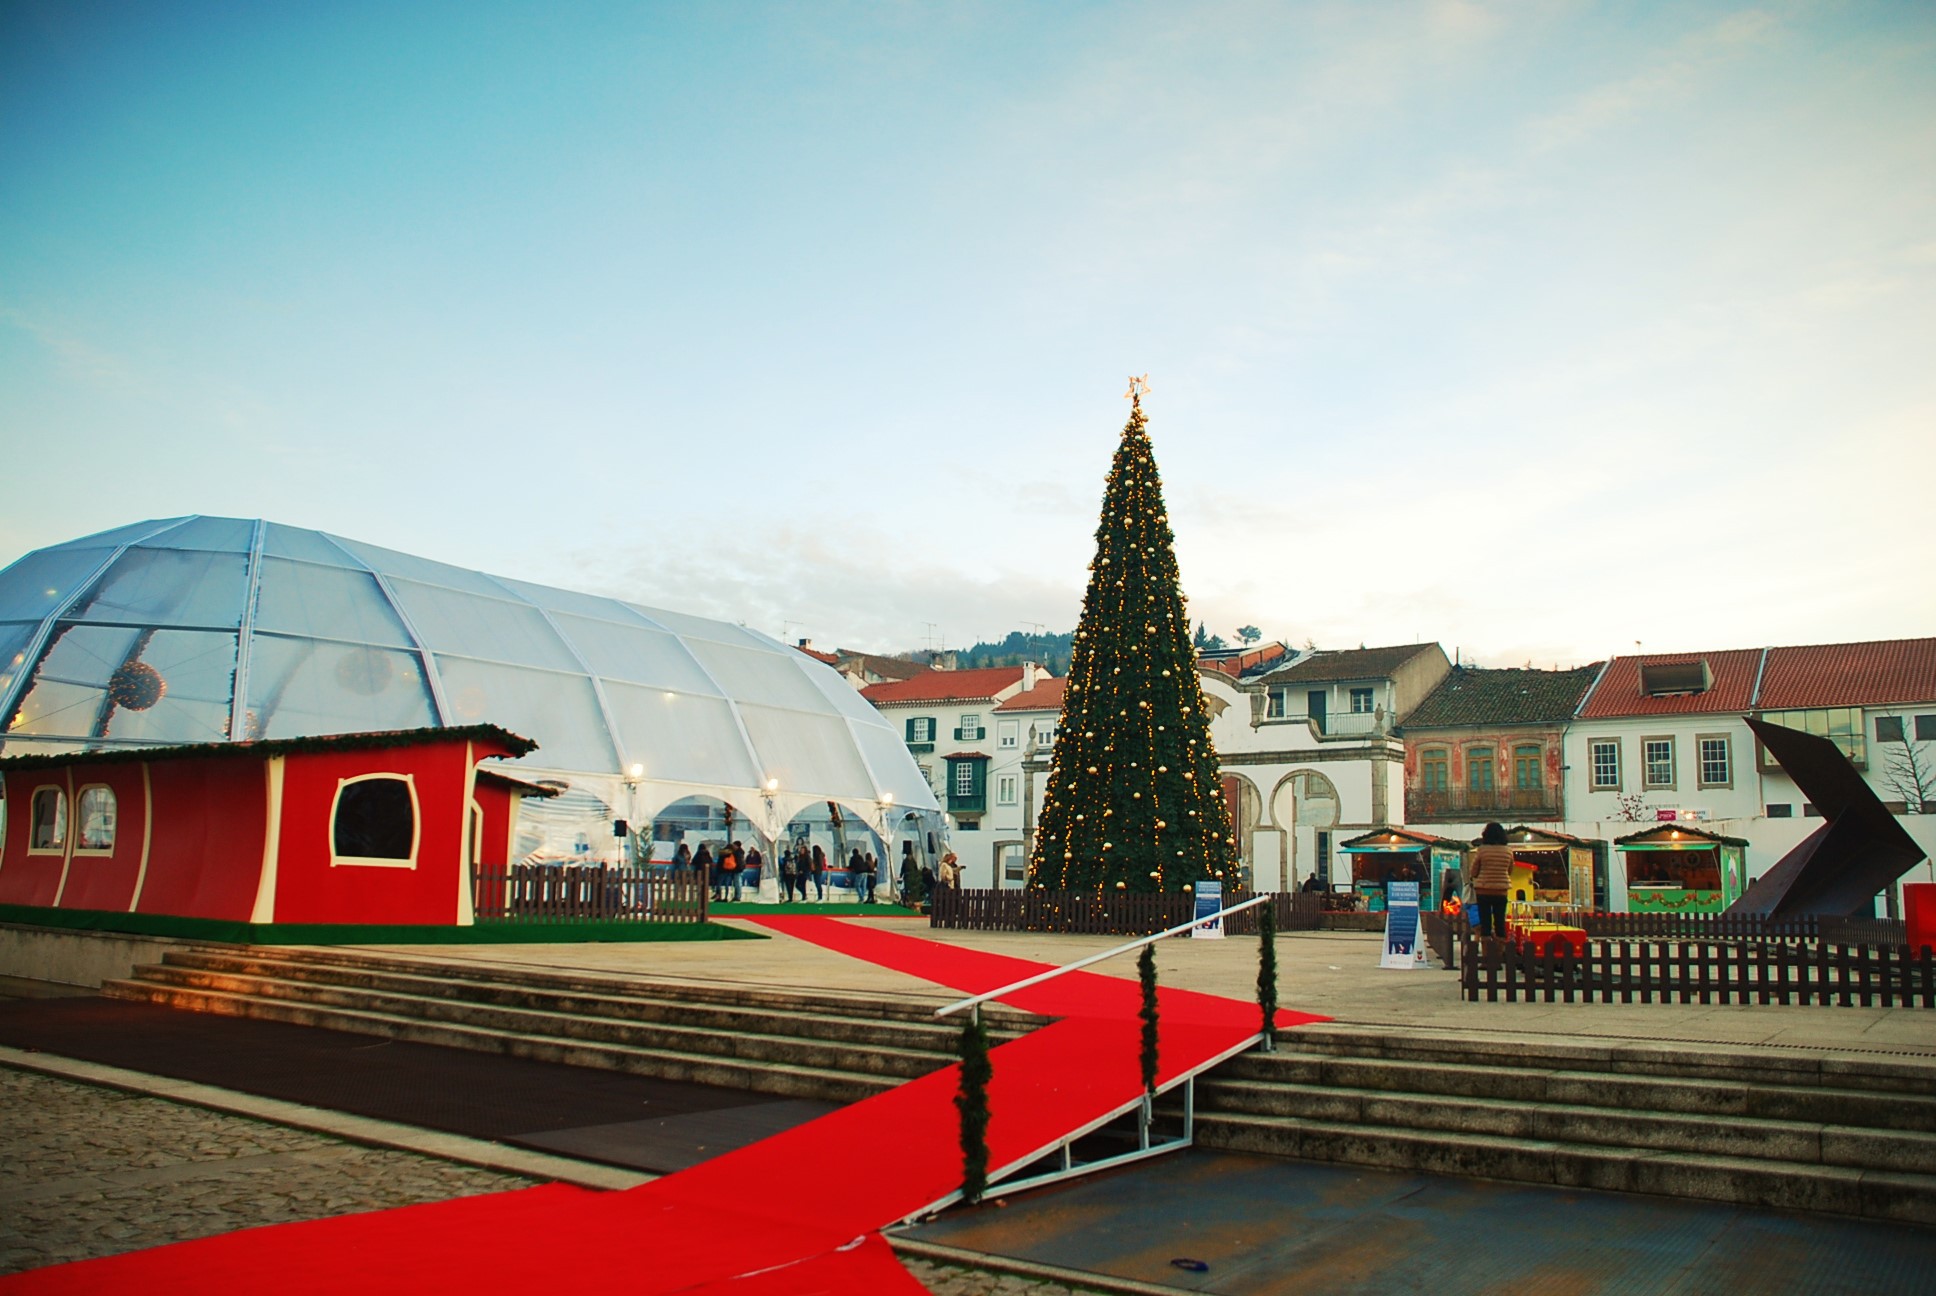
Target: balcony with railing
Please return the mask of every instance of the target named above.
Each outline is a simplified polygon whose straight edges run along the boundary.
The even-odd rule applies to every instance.
[[[1406,822],[1423,822],[1435,820],[1471,820],[1506,815],[1519,819],[1556,819],[1562,816],[1562,801],[1559,787],[1522,788],[1516,787],[1486,788],[1427,788],[1408,787],[1406,791]]]

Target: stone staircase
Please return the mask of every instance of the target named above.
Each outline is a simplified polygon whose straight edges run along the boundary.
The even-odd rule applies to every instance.
[[[791,1097],[850,1103],[952,1063],[959,1026],[934,1021],[929,1005],[852,995],[656,982],[626,977],[462,965],[341,950],[197,948],[169,951],[160,964],[137,967],[130,979],[106,982],[102,995],[174,1008],[270,1020]],[[1040,1020],[1024,1013],[997,1010],[984,1014],[992,1040],[1014,1039]]]
[[[1642,1193],[1936,1225],[1936,1057],[1635,1041],[1586,1041],[1321,1025],[1283,1032],[1276,1053],[1251,1052],[1197,1081],[1196,1140],[1200,1146],[1349,1164],[1557,1186]]]

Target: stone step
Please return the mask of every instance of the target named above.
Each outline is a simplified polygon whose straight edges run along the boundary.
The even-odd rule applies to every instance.
[[[324,979],[353,972],[383,972],[433,977],[437,979],[554,991],[633,996],[682,1003],[814,1012],[830,1016],[934,1024],[933,1005],[914,999],[819,990],[800,990],[671,981],[629,975],[561,971],[348,950],[281,947],[270,953],[222,947],[200,947],[167,953],[165,964],[214,970],[261,971],[268,975]],[[992,1004],[982,1014],[991,1031],[1022,1033],[1043,1023],[1039,1016]]]
[[[1732,1045],[1703,1042],[1562,1039],[1506,1033],[1452,1032],[1406,1027],[1381,1028],[1319,1023],[1283,1033],[1281,1048],[1298,1053],[1420,1062],[1441,1062],[1507,1069],[1527,1068],[1715,1080],[1800,1087],[1815,1085],[1835,1089],[1917,1094],[1936,1093],[1936,1055],[1852,1055],[1847,1052],[1766,1045]]]
[[[1936,1226],[1936,1175],[1887,1170],[1586,1145],[1488,1134],[1362,1126],[1338,1121],[1291,1119],[1226,1112],[1198,1113],[1195,1140],[1204,1147],[1389,1169],[1573,1188],[1640,1193],[1732,1203],[1761,1208],[1831,1213]]]
[[[1764,1119],[1936,1133],[1936,1090],[1913,1093],[1674,1076],[1653,1077],[1631,1071],[1554,1070],[1540,1066],[1543,1056],[1479,1066],[1465,1062],[1383,1059],[1280,1049],[1276,1053],[1247,1053],[1216,1069],[1214,1079],[1274,1085],[1301,1085],[1408,1095],[1489,1100],[1497,1105],[1556,1104],[1617,1110]]]
[[[1231,1113],[1285,1119],[1351,1124],[1357,1127],[1488,1135],[1520,1141],[1639,1149],[1711,1157],[1743,1158],[1936,1175],[1936,1134],[1788,1120],[1666,1112],[1635,1107],[1615,1113],[1605,1105],[1574,1105],[1549,1102],[1504,1104],[1489,1100],[1295,1084],[1203,1079],[1197,1085],[1197,1112]]]
[[[933,1019],[922,1022],[830,1013],[820,1006],[765,1007],[682,1003],[665,995],[551,989],[521,984],[355,968],[319,968],[300,962],[253,959],[215,962],[189,960],[136,969],[137,979],[246,994],[249,984],[276,985],[265,993],[298,998],[300,985],[314,987],[318,996],[330,990],[365,992],[460,1004],[571,1014],[575,1016],[723,1032],[788,1035],[860,1046],[953,1054],[957,1028]]]
[[[578,1066],[590,1067],[753,1092],[844,1103],[868,1097],[893,1087],[900,1081],[889,1076],[706,1053],[684,1053],[554,1035],[514,1033],[384,1012],[334,1007],[291,1000],[167,986],[137,980],[106,983],[102,991],[107,996],[186,1010],[281,1022]],[[929,1071],[945,1062],[930,1059]]]
[[[952,1059],[945,1048],[921,1050],[825,1041],[805,1034],[767,1034],[748,1029],[721,1029],[624,1020],[613,1016],[493,1004],[309,982],[164,967],[143,968],[139,980],[104,984],[105,996],[160,1002],[169,994],[213,994],[452,1025],[505,1035],[528,1035],[693,1055],[712,1055],[750,1063],[771,1063],[905,1079],[928,1073]]]

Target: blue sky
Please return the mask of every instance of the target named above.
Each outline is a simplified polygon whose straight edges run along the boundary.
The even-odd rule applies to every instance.
[[[195,512],[269,517],[521,578],[595,590],[845,646],[892,649],[1075,622],[1126,374],[1150,372],[1149,413],[1192,611],[1226,634],[1241,624],[1327,648],[1434,638],[1485,664],[1574,664],[1615,652],[1936,635],[1929,492],[1936,479],[1936,8],[1922,4],[308,5],[15,3],[0,6],[0,452],[9,471],[0,558],[139,518]]]

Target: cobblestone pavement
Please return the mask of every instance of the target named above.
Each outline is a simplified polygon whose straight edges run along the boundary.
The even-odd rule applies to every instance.
[[[297,1221],[522,1187],[530,1180],[399,1151],[376,1149],[187,1105],[0,1067],[0,1274],[113,1254],[265,1224]],[[1068,1287],[910,1259],[907,1267],[935,1296],[1067,1296]]]
[[[157,1099],[0,1068],[0,1274],[117,1253],[264,1224],[296,1221],[521,1187],[525,1179],[402,1152],[372,1148]]]
[[[903,1262],[908,1271],[935,1296],[1074,1296],[1079,1290],[1049,1281],[962,1268],[904,1256]]]

